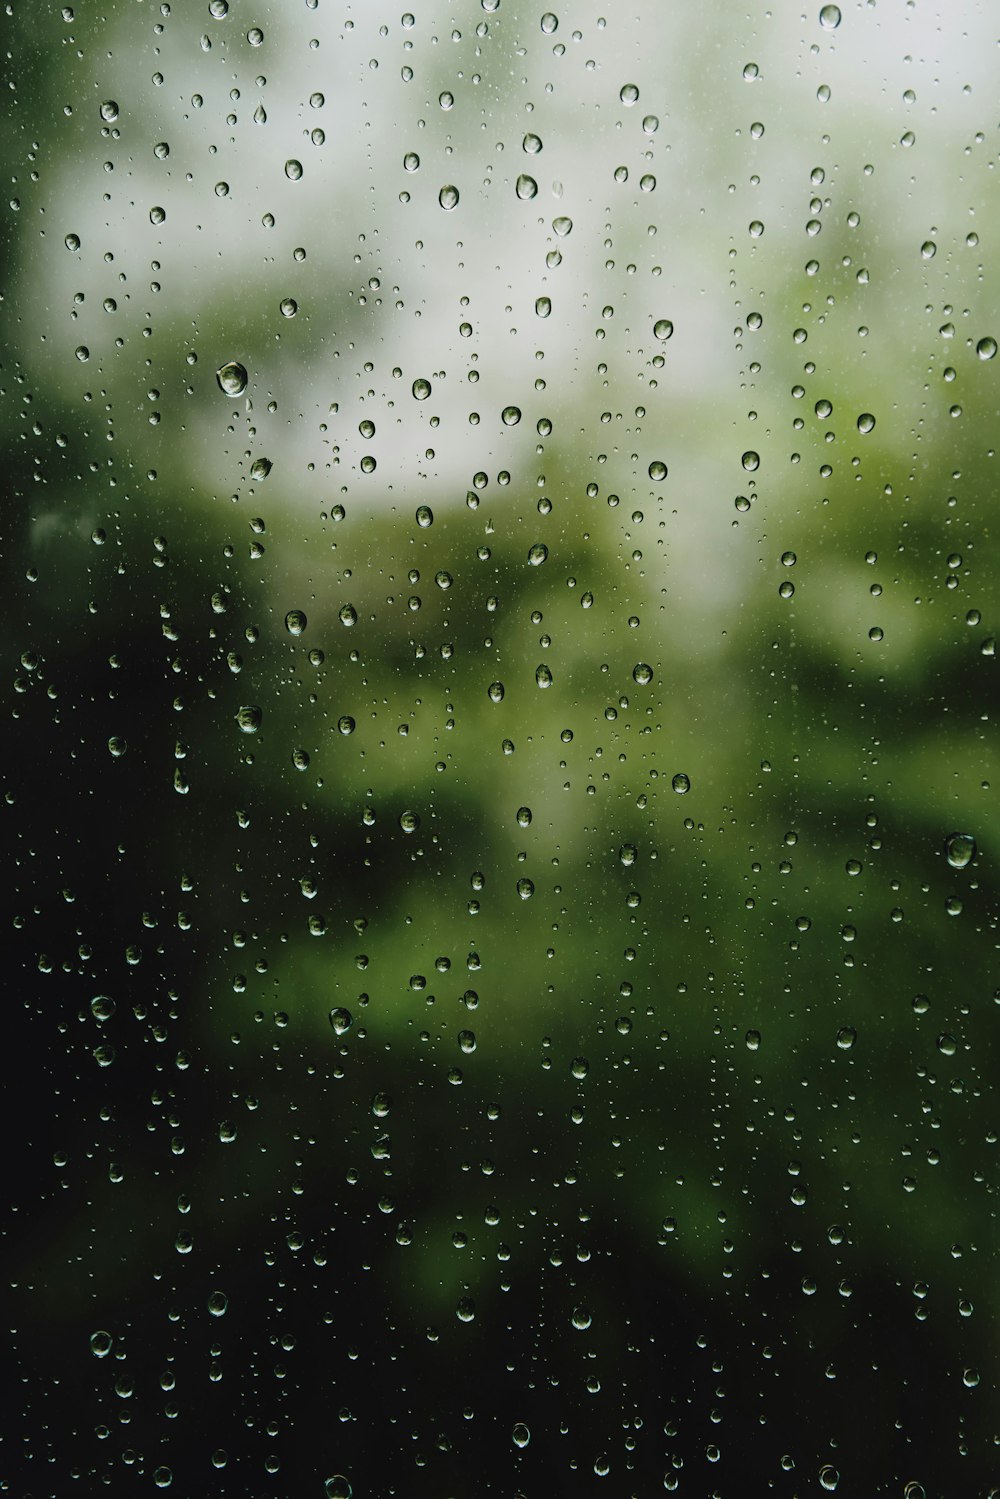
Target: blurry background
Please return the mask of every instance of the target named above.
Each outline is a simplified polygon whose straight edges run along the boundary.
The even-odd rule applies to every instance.
[[[2,256],[7,714],[2,771],[9,1030],[7,1279],[17,1387],[0,1449],[5,1491],[354,1496],[843,1494],[982,1495],[997,1481],[997,892],[992,863],[997,559],[991,545],[998,384],[997,17],[985,3],[612,7],[469,0],[404,13],[326,0],[111,0],[98,10],[19,1],[8,7]]]

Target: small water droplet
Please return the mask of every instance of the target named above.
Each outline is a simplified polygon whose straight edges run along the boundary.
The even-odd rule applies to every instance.
[[[535,311],[537,316],[541,318],[546,318],[550,316],[552,306],[551,301],[548,297],[538,297],[535,302]]]

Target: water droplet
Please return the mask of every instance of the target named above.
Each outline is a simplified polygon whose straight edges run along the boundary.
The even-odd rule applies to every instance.
[[[857,419],[857,428],[860,434],[866,435],[870,433],[874,430],[876,423],[875,417],[870,413],[861,413]]]
[[[464,1297],[459,1300],[456,1309],[456,1314],[459,1320],[465,1323],[473,1321],[475,1317],[475,1304],[472,1298]]]
[[[543,148],[543,143],[541,139],[537,134],[532,133],[528,133],[523,137],[522,148],[526,154],[537,154],[541,152]]]
[[[541,16],[540,26],[543,33],[547,35],[554,34],[558,27],[558,18],[551,12],[546,12]]]
[[[340,734],[346,737],[354,733],[356,725],[354,718],[348,715],[342,715],[338,720],[337,727]]]
[[[429,528],[433,523],[434,517],[430,505],[422,504],[416,508],[415,516],[418,526],[422,528]]]
[[[115,122],[119,117],[119,106],[117,102],[113,100],[106,100],[100,104],[100,118],[106,122]]]
[[[642,127],[645,134],[650,135],[655,134],[659,127],[659,120],[657,116],[653,114],[649,114],[644,117],[642,123]]]
[[[263,31],[258,27],[254,27],[249,30],[247,34],[247,40],[251,46],[258,47],[263,44],[264,36]]]
[[[121,736],[111,736],[108,740],[107,745],[109,752],[113,758],[120,758],[124,756],[128,748],[126,739]]]
[[[535,311],[537,316],[541,318],[546,318],[550,316],[552,306],[551,301],[548,297],[538,297],[535,302]]]
[[[745,1039],[747,1048],[752,1051],[757,1051],[761,1043],[761,1035],[759,1031],[755,1030],[747,1030]]]
[[[342,1007],[330,1009],[329,1016],[329,1022],[336,1036],[343,1036],[350,1028],[353,1022],[353,1017],[350,1011]]]
[[[545,689],[551,686],[553,682],[553,676],[551,670],[546,664],[542,663],[536,667],[535,676],[536,683],[539,688]]]
[[[353,1489],[347,1478],[342,1475],[335,1475],[326,1479],[324,1485],[325,1499],[352,1499]]]
[[[648,472],[650,479],[656,482],[661,482],[668,475],[668,469],[666,464],[659,460],[655,460],[649,464]]]
[[[530,1431],[528,1427],[525,1423],[519,1422],[514,1425],[512,1432],[512,1440],[515,1446],[519,1448],[523,1448],[527,1446],[530,1440]]]
[[[292,318],[297,314],[298,308],[297,302],[294,298],[286,297],[281,300],[279,304],[279,310],[282,316],[288,319]]]
[[[842,1027],[837,1031],[836,1043],[839,1049],[847,1050],[852,1048],[856,1040],[857,1033],[854,1027]]]
[[[285,617],[285,627],[290,635],[297,637],[303,634],[307,626],[307,617],[303,610],[293,609],[288,612]]]
[[[513,426],[520,422],[522,414],[520,408],[511,405],[504,408],[501,414],[504,425]]]
[[[532,811],[526,806],[521,806],[516,813],[516,820],[519,826],[526,829],[532,823]]]
[[[502,702],[504,695],[504,685],[498,681],[493,681],[488,688],[488,695],[493,703],[497,703]]]
[[[963,833],[951,833],[945,841],[945,850],[948,864],[955,869],[965,869],[976,855],[977,847],[975,840],[971,834]]]
[[[290,159],[285,162],[284,169],[286,177],[294,181],[299,180],[303,174],[303,169],[300,161],[294,159]]]
[[[936,243],[930,240],[925,240],[921,246],[921,255],[925,260],[929,260],[935,257],[937,250]]]
[[[687,774],[679,772],[673,776],[671,785],[674,791],[678,794],[685,794],[690,790],[691,782]]]
[[[402,831],[406,834],[412,834],[420,827],[420,820],[419,815],[412,811],[406,810],[401,813],[399,817],[399,825]]]
[[[573,223],[572,219],[566,216],[558,216],[553,221],[553,229],[558,236],[565,237],[571,233],[573,227]]]
[[[250,470],[250,476],[253,481],[258,482],[262,482],[267,478],[271,471],[273,466],[271,460],[262,457],[255,460],[252,464]]]
[[[984,361],[990,360],[994,358],[997,351],[997,342],[993,337],[987,336],[982,338],[977,342],[976,349],[979,358]],[[70,236],[70,238],[75,238],[75,236]]]
[[[166,215],[165,211],[162,206],[155,206],[150,209],[149,216],[150,222],[155,225],[160,225],[165,221]]]
[[[102,1358],[107,1356],[111,1349],[113,1342],[112,1336],[104,1330],[97,1330],[90,1336],[89,1343],[91,1351],[95,1357]]]
[[[98,1023],[103,1023],[112,1017],[116,1008],[115,1001],[106,995],[97,995],[92,998],[90,1005],[91,1012]]]
[[[459,204],[459,190],[453,185],[446,185],[441,188],[439,194],[439,203],[442,208],[446,210],[452,210]]]
[[[342,606],[339,611],[339,617],[343,625],[349,628],[355,626],[357,619],[357,614],[353,605],[347,603]]]
[[[578,1306],[573,1309],[571,1317],[571,1323],[574,1329],[582,1331],[588,1329],[592,1324],[592,1317],[589,1309],[583,1306]]]
[[[211,1292],[208,1298],[208,1309],[211,1315],[215,1317],[220,1317],[224,1315],[228,1306],[228,1297],[220,1290],[216,1290]]]
[[[404,154],[403,161],[403,165],[405,170],[410,173],[416,172],[420,165],[420,160],[419,155],[415,152],[410,151]]]
[[[634,864],[637,857],[637,850],[635,845],[629,843],[625,843],[620,847],[619,854],[619,858],[622,865],[628,867]]]
[[[856,859],[848,859],[845,864],[845,870],[849,876],[856,877],[862,872],[863,867],[861,862]]]
[[[936,1044],[939,1051],[942,1055],[949,1056],[955,1055],[957,1048],[957,1043],[954,1037],[948,1033],[942,1033],[937,1038]]]
[[[654,674],[652,667],[645,662],[639,662],[633,667],[632,676],[637,685],[644,686],[650,685],[653,680]]]
[[[819,1479],[820,1485],[824,1490],[833,1491],[838,1487],[840,1474],[832,1465],[824,1465],[819,1472]]]
[[[589,1072],[589,1063],[586,1058],[579,1056],[574,1058],[571,1064],[571,1073],[577,1080],[581,1080],[585,1079]]]
[[[529,548],[528,555],[528,561],[531,566],[539,566],[547,560],[548,554],[548,549],[546,545],[542,543],[535,543]]]
[[[839,26],[842,18],[840,9],[835,4],[827,4],[820,9],[819,16],[820,25],[826,30],[833,31]]]
[[[528,174],[520,174],[516,181],[516,193],[518,198],[524,200],[534,199],[538,191],[537,181]]]
[[[68,250],[74,253],[80,250],[81,243],[80,238],[75,234],[71,233],[66,235],[64,242]],[[988,355],[980,357],[992,357]]]
[[[246,368],[240,363],[236,361],[229,361],[216,371],[216,377],[220,390],[229,397],[236,397],[240,395],[246,390],[248,383],[248,374]]]
[[[672,321],[668,319],[660,319],[654,323],[653,331],[656,338],[661,341],[665,342],[672,336],[674,329]]]
[[[412,395],[417,401],[422,401],[428,398],[431,393],[431,385],[429,381],[423,378],[416,378],[412,385]]]
[[[620,93],[621,102],[628,107],[634,106],[638,101],[640,94],[638,87],[634,84],[627,84],[622,86]]]
[[[236,720],[241,731],[246,734],[255,734],[259,731],[263,717],[261,707],[254,705],[246,705],[240,707],[236,715]]]
[[[749,450],[743,453],[741,460],[742,466],[745,471],[752,472],[757,470],[760,465],[760,458],[758,452]]]

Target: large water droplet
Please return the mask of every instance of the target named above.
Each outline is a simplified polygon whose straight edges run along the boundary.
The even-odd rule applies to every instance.
[[[826,30],[833,31],[839,26],[842,18],[840,8],[833,4],[826,4],[820,9],[819,16],[820,25]]]
[[[994,358],[997,351],[997,341],[991,336],[982,337],[977,343],[976,350],[979,358],[984,361],[990,360]]]
[[[422,401],[428,398],[431,393],[431,384],[426,378],[417,378],[412,385],[412,393],[415,399]]]
[[[235,397],[240,395],[246,390],[248,382],[248,374],[246,368],[240,363],[234,360],[228,362],[218,369],[216,373],[217,382],[221,391],[228,396]]]
[[[954,869],[965,869],[975,856],[977,851],[976,841],[970,833],[956,833],[949,834],[945,842],[945,849],[948,864]]]
[[[301,636],[305,631],[307,624],[307,617],[303,610],[293,609],[286,614],[285,625],[289,634],[296,637]]]
[[[459,190],[453,185],[446,185],[441,188],[439,194],[439,203],[442,208],[446,210],[452,210],[459,204]]]
[[[350,1028],[353,1022],[353,1018],[350,1011],[342,1007],[330,1009],[329,1016],[329,1022],[336,1036],[343,1036]]]
[[[236,715],[236,720],[241,731],[246,734],[255,734],[259,731],[262,721],[262,709],[255,705],[246,705],[240,707]]]
[[[531,200],[537,195],[538,189],[537,183],[535,179],[529,175],[525,174],[520,174],[516,181],[516,192],[519,199],[526,200]]]
[[[520,408],[511,405],[504,408],[501,414],[504,424],[510,426],[516,425],[520,422],[522,414]]]

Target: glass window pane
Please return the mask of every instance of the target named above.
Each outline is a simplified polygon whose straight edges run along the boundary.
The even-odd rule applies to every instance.
[[[485,0],[408,12],[323,0],[25,5],[7,12],[2,399],[8,470],[4,566],[9,707],[3,767],[11,1024],[9,1275],[18,1388],[6,1479],[17,1492],[363,1495],[988,1494],[996,1481],[996,883],[993,872],[997,559],[991,542],[997,406],[996,22],[979,4],[572,7]]]

